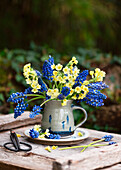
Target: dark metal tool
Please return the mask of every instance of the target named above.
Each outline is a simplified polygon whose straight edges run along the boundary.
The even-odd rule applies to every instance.
[[[11,142],[8,142],[4,144],[4,147],[9,150],[12,151],[18,152],[19,151],[30,151],[32,148],[32,146],[28,144],[23,142],[19,142],[18,138],[16,134],[13,130],[10,130],[10,136]],[[14,148],[10,147],[12,143],[13,147]],[[24,145],[24,149],[23,147]]]

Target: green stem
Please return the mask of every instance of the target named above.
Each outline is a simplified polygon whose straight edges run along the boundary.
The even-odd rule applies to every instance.
[[[49,101],[53,100],[55,99],[49,99],[47,100],[40,105],[40,108],[42,106]]]
[[[83,148],[87,147],[85,148],[89,147],[93,147],[104,146],[110,145],[108,144],[101,144],[97,145],[88,145],[76,146],[71,147],[61,148],[58,150],[64,150],[69,149],[80,148],[85,147]]]
[[[105,140],[103,139],[99,139],[101,140],[98,140],[94,142],[91,143],[84,148],[81,152],[83,152],[86,148],[91,146],[96,143],[103,141]]]
[[[30,102],[38,99],[42,99],[42,97],[36,97],[34,98],[33,98],[27,101],[28,104]]]
[[[88,145],[90,145],[100,142],[104,141],[105,139],[104,138],[93,142]]]

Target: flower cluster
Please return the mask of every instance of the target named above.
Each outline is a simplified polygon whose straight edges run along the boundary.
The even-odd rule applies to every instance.
[[[90,105],[95,106],[100,106],[104,105],[104,99],[106,99],[106,95],[105,95],[99,91],[109,87],[104,83],[102,82],[104,77],[106,73],[98,68],[97,68],[93,71],[83,70],[81,73],[77,66],[78,62],[76,58],[77,57],[72,57],[68,64],[64,66],[60,64],[55,65],[53,57],[49,56],[49,59],[44,62],[42,69],[42,73],[37,70],[35,70],[32,68],[30,63],[25,65],[23,69],[23,75],[25,76],[26,82],[30,87],[26,88],[24,93],[20,92],[14,93],[9,97],[8,101],[11,102],[16,103],[17,105],[15,109],[15,113],[14,117],[16,118],[22,114],[26,109],[28,105],[29,102],[39,99],[45,99],[45,101],[39,106],[34,106],[30,114],[30,117],[33,118],[41,112],[43,104],[51,100],[61,100],[62,106],[66,105],[68,100],[75,100],[78,102],[85,102]],[[28,100],[26,103],[26,99]],[[91,77],[91,79],[88,78]]]
[[[54,134],[50,133],[49,129],[47,129],[44,131],[42,130],[40,125],[35,125],[34,128],[30,129],[29,133],[30,137],[35,138],[44,139],[42,138],[55,139],[59,139],[62,137],[60,135],[56,134]]]

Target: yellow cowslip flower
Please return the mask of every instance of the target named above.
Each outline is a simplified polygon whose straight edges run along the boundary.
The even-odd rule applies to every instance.
[[[27,84],[31,84],[33,82],[28,78],[27,77],[26,82]]]
[[[91,71],[89,72],[93,79],[94,77],[94,71]]]
[[[40,139],[41,139],[45,138],[45,134],[42,134],[37,137]]]
[[[67,99],[64,99],[61,104],[63,105],[61,106],[65,106],[67,103]]]
[[[76,59],[76,57],[72,57],[72,61],[75,61]]]
[[[73,69],[73,65],[71,65],[68,67],[72,70]]]
[[[53,99],[57,97],[60,93],[59,93],[58,89],[48,89],[47,94],[48,95],[52,98],[50,99]]]
[[[33,93],[37,93],[38,91],[38,89],[34,88],[32,90]]]
[[[68,76],[68,80],[71,80],[72,79],[72,75],[69,74]]]
[[[53,75],[56,76],[57,76],[58,72],[57,71],[53,71]]]
[[[26,78],[28,78],[30,75],[30,71],[28,69],[27,71],[23,73]]]
[[[15,134],[18,136],[16,137],[21,137],[21,135],[19,134]]]
[[[54,150],[58,148],[58,146],[52,146],[53,151]]]
[[[37,84],[36,88],[39,89],[41,88],[41,85]]]
[[[82,88],[78,86],[75,88],[75,92],[80,93],[81,89]]]
[[[72,83],[68,82],[70,83],[67,83],[64,85],[70,88],[72,87]]]
[[[103,76],[104,78],[106,73],[103,71],[102,71],[98,68],[96,68],[95,71],[95,75],[96,81],[103,81]]]
[[[77,57],[72,57],[72,60],[74,64],[77,64],[78,62],[76,58]]]
[[[72,99],[76,100],[77,99],[76,94],[73,96],[72,95]]]
[[[49,136],[50,135],[49,130],[50,129],[45,129],[47,130],[43,133],[47,136]]]
[[[68,95],[72,95],[74,93],[74,89],[71,89],[70,94]]]
[[[52,66],[51,64],[51,68],[54,69],[56,68],[54,63]]]
[[[69,78],[67,76],[63,76],[64,81],[65,80]]]
[[[85,86],[83,89],[85,93],[86,91],[86,93],[89,92],[88,87]]]
[[[98,69],[97,67],[95,70],[96,73],[99,73],[100,71],[99,67]]]
[[[80,136],[80,137],[84,135],[80,132],[78,132],[78,136]]]
[[[84,97],[84,95],[83,94],[79,94],[78,99],[83,99]]]
[[[31,65],[29,62],[28,64],[24,65],[23,71],[26,72],[29,68],[30,70]]]
[[[70,69],[66,66],[67,67],[63,68],[64,75],[65,74],[69,74]]]
[[[66,80],[63,79],[59,82],[62,83],[64,83],[62,84],[66,83]]]
[[[88,85],[89,83],[89,81],[85,80],[83,83],[83,85]]]
[[[36,84],[32,82],[31,87],[34,88],[36,87]]]
[[[63,66],[61,64],[57,64],[56,66],[56,70],[61,70]]]
[[[49,152],[51,152],[51,150],[50,146],[48,146],[44,149],[47,150]]]
[[[52,94],[52,89],[48,89],[47,94],[49,96],[53,95]]]
[[[56,77],[57,81],[61,81],[62,79],[62,77],[60,76],[58,76]]]
[[[41,126],[39,125],[35,125],[34,128],[34,130],[39,131],[41,130]]]

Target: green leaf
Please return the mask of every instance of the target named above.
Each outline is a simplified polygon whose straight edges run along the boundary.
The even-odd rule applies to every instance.
[[[5,100],[3,95],[4,94],[0,93],[0,100],[3,101]]]

